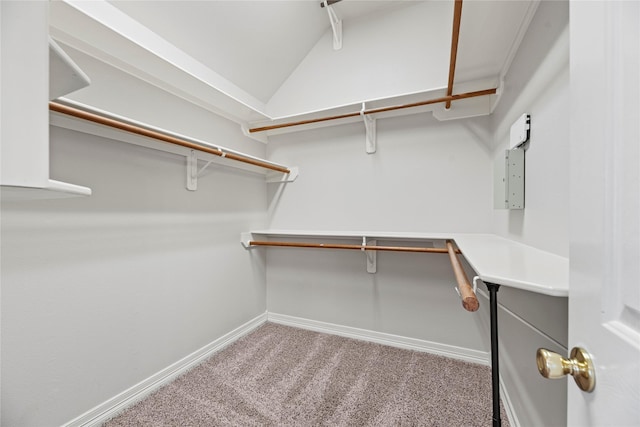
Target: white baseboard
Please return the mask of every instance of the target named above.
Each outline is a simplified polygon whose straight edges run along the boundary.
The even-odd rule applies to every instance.
[[[510,427],[521,427],[521,423],[520,423],[509,394],[501,376],[500,379],[500,397],[506,413],[509,423]]]
[[[464,361],[483,365],[490,366],[490,354],[487,352],[475,350],[428,341],[368,330],[301,318],[268,312],[268,321],[285,325],[366,341],[401,348],[425,352]]]
[[[63,425],[63,427],[83,427],[98,426],[128,407],[141,400],[164,385],[169,383],[180,375],[203,361],[214,353],[222,349],[253,330],[267,321],[267,313],[264,313],[228,333],[155,374],[72,420]]]

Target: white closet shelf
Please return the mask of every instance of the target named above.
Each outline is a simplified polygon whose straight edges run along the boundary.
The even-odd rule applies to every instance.
[[[64,182],[49,179],[47,184],[41,187],[32,187],[1,185],[1,197],[2,201],[15,201],[28,200],[49,199],[66,198],[84,196],[89,196],[93,193],[90,188]]]
[[[50,104],[50,125],[103,137],[152,149],[187,157],[187,169],[188,189],[193,190],[197,189],[198,164],[198,160],[205,162],[204,169],[211,163],[243,170],[264,175],[267,183],[275,183],[292,182],[297,178],[299,171],[297,167],[289,167],[221,146],[166,130],[64,98],[60,98],[55,102]]]
[[[157,86],[171,93],[178,93],[213,112],[241,124],[266,118],[264,103],[196,60],[138,22],[132,19],[109,2],[103,1],[62,1],[51,3],[50,34],[61,43],[84,52],[108,64],[113,64],[116,57],[117,67],[133,76]]]
[[[12,99],[17,107],[3,111],[2,120],[7,129],[7,138],[2,141],[3,146],[2,155],[8,168],[4,168],[0,184],[0,193],[3,202],[8,201],[67,198],[91,195],[91,188],[49,179],[49,156],[48,117],[39,106],[42,99],[52,99],[89,85],[90,79],[52,39],[48,38],[48,55],[37,55],[42,52],[41,45],[46,28],[42,28],[37,17],[32,20],[30,13],[47,13],[35,9],[26,14],[19,29],[27,34],[29,43],[18,51],[9,50],[5,59],[2,72],[13,77],[17,81],[23,77],[25,82],[49,78],[49,86],[33,85],[33,90],[16,91],[11,89],[3,93],[3,102],[7,97],[7,105],[12,105]],[[7,39],[24,40],[20,33],[2,33]],[[17,7],[12,13],[20,12]]]
[[[456,94],[452,95],[456,103],[456,109],[445,109],[445,98],[447,98],[447,85],[427,89],[412,93],[396,95],[375,99],[365,99],[315,110],[273,117],[259,121],[250,122],[245,132],[249,135],[264,135],[268,136],[351,123],[361,122],[364,117],[385,118],[431,112],[437,120],[451,120],[486,115],[490,114],[495,106],[499,97],[499,82],[491,77],[490,78],[456,84]]]
[[[364,238],[372,240],[430,241],[453,240],[467,261],[483,281],[551,296],[568,297],[569,271],[569,263],[567,258],[492,234],[404,232],[288,230],[270,229],[268,230],[255,230],[241,235],[241,241],[246,248],[249,241],[256,240],[260,237],[276,240],[275,238],[312,239],[354,239],[360,241]]]

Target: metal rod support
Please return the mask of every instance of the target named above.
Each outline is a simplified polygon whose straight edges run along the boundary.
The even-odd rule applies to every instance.
[[[491,343],[492,384],[493,416],[493,427],[501,427],[500,405],[499,372],[498,332],[498,308],[497,295],[500,285],[492,283],[485,282],[489,292],[490,300]]]

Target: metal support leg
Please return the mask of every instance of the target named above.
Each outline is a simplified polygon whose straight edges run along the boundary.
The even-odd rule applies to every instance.
[[[498,310],[497,295],[500,285],[489,283],[485,283],[489,291],[490,301],[491,342],[492,383],[493,401],[493,427],[501,427],[500,406],[499,362],[498,345]]]

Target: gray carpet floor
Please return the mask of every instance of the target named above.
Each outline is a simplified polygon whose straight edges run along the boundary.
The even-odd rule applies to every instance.
[[[266,323],[106,423],[105,427],[128,426],[488,426],[492,425],[491,378],[490,368],[438,356],[289,327],[271,323]],[[509,426],[503,409],[503,426]]]

